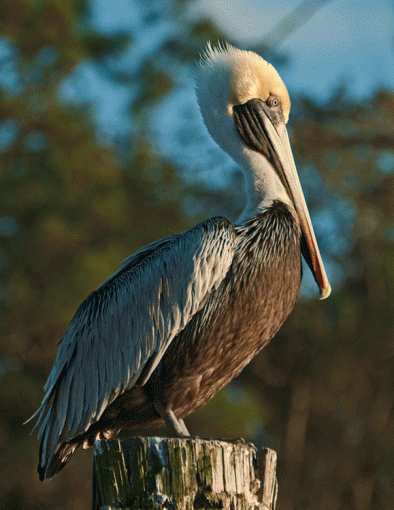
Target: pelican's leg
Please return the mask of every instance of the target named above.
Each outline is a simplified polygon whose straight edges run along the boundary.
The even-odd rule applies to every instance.
[[[184,420],[178,420],[172,410],[168,410],[159,402],[155,402],[154,405],[159,414],[161,415],[165,422],[168,427],[174,432],[177,437],[186,437],[190,435],[183,421]]]
[[[185,435],[186,436],[190,436],[190,433],[189,433],[187,428],[183,419],[179,419],[178,421],[182,428]]]

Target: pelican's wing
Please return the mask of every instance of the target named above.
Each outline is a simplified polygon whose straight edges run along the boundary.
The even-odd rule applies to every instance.
[[[96,291],[89,295],[79,308],[61,342],[54,366],[45,386],[46,394],[40,408],[34,416],[38,417],[37,424],[42,421],[38,436],[42,438],[42,464],[52,456],[58,444],[86,431],[93,422],[97,421],[110,402],[127,389],[133,386],[144,370],[143,377],[145,382],[160,360],[172,340],[186,325],[191,318],[202,306],[208,294],[222,282],[232,261],[235,244],[235,233],[233,225],[224,218],[212,218],[185,232],[151,244],[127,259],[116,273]]]

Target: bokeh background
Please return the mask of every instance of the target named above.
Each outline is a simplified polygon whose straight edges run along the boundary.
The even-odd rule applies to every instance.
[[[394,220],[394,5],[393,1],[231,0],[227,1],[121,0],[0,0],[0,314],[0,509],[88,509],[91,501],[91,451],[77,451],[65,470],[50,482],[40,483],[37,475],[38,441],[22,423],[38,408],[43,395],[42,387],[56,355],[56,346],[80,302],[112,273],[129,254],[153,240],[182,230],[211,215],[225,215],[234,221],[243,206],[242,177],[234,163],[209,139],[195,104],[193,74],[196,61],[207,42],[228,41],[240,47],[256,51],[276,65],[288,85],[293,105],[289,129],[298,169],[333,290],[331,298],[321,303],[307,269],[301,295],[295,310],[273,342],[245,370],[206,407],[185,420],[192,435],[242,438],[278,451],[279,510],[394,509]]]

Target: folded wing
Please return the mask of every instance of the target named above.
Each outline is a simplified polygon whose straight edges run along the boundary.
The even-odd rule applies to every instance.
[[[202,307],[209,293],[220,285],[231,264],[235,247],[235,232],[232,224],[223,218],[212,218],[183,233],[169,237],[149,245],[125,260],[121,268],[97,290],[88,296],[77,311],[60,343],[58,354],[53,368],[44,388],[46,393],[41,406],[32,418],[37,417],[37,424],[42,423],[38,434],[42,441],[40,465],[44,466],[49,462],[59,444],[85,432],[93,422],[98,420],[107,406],[119,395],[134,385],[138,379],[143,384],[147,381],[173,339],[186,325],[194,314]]]

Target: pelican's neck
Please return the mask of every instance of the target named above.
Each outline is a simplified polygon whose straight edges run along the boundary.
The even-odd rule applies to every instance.
[[[223,150],[229,154],[244,172],[246,185],[246,207],[235,223],[240,224],[255,214],[270,206],[274,200],[280,200],[287,204],[292,204],[276,172],[269,162],[259,153],[250,149],[243,144],[238,133],[232,113],[232,105],[230,98],[230,85],[232,81],[232,69],[228,62],[224,61],[218,66],[207,66],[198,78],[197,89],[197,96],[202,115],[209,132],[213,138]]]
[[[245,147],[242,152],[237,153],[242,155],[239,158],[232,156],[241,167],[245,176],[246,194],[246,204],[244,209],[234,224],[239,225],[258,213],[271,206],[274,201],[278,200],[289,205],[292,210],[293,208],[291,201],[279,177],[269,162],[260,154]]]
[[[259,212],[270,206],[275,200],[279,200],[293,207],[290,199],[278,175],[273,167],[262,154],[247,147],[242,143],[238,133],[233,119],[227,112],[219,111],[214,115],[209,115],[208,112],[209,99],[202,103],[201,110],[208,129],[212,137],[224,151],[228,153],[232,158],[241,168],[245,176],[246,192],[246,205],[240,217],[236,220],[235,224],[240,224]]]

